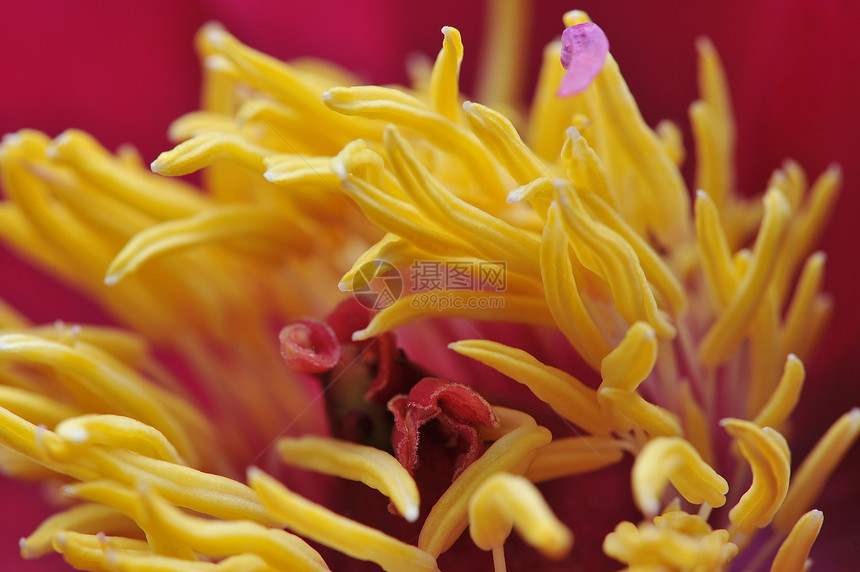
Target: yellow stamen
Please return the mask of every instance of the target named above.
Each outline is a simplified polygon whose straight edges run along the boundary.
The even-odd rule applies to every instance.
[[[820,440],[804,460],[794,475],[789,491],[781,508],[774,518],[774,527],[785,535],[802,514],[809,509],[812,503],[818,496],[837,465],[860,435],[860,408],[855,408],[840,417]]]
[[[62,420],[80,414],[80,410],[56,401],[39,393],[4,385],[0,387],[0,406],[18,416],[29,420],[36,425],[42,425],[53,427]]]
[[[804,266],[798,281],[782,327],[781,346],[784,352],[796,352],[808,346],[810,335],[810,325],[813,321],[813,316],[817,301],[821,300],[820,292],[823,281],[824,268],[826,260],[824,253],[818,252],[809,257]]]
[[[604,437],[587,437],[579,437],[557,438],[547,445],[538,450],[538,454],[526,472],[525,477],[531,481],[537,483],[571,475],[585,473],[604,468],[621,461],[628,446],[625,442],[617,439]]]
[[[712,507],[717,508],[725,505],[725,495],[728,490],[728,483],[703,461],[699,455],[687,441],[676,437],[658,437],[649,441],[638,455],[634,464],[632,477],[634,496],[637,504],[645,515],[656,515],[660,508],[660,498],[667,482],[671,482],[682,496],[691,503],[698,504],[705,502]]]
[[[777,259],[777,250],[785,232],[790,214],[790,207],[782,194],[772,189],[764,196],[765,215],[756,244],[750,267],[744,274],[730,302],[707,333],[700,346],[699,353],[702,360],[708,367],[714,367],[726,359],[741,341],[751,318],[759,303],[764,295]]]
[[[784,371],[777,388],[765,405],[755,418],[754,422],[761,427],[779,427],[789,416],[798,402],[805,377],[805,372],[802,362],[791,353],[786,360]]]
[[[818,510],[811,510],[805,514],[796,522],[788,536],[780,547],[772,563],[771,572],[804,572],[808,567],[808,559],[809,552],[820,531],[823,521],[823,513]]]
[[[603,379],[601,387],[609,387],[633,392],[647,377],[651,372],[657,359],[657,342],[654,330],[649,324],[642,322],[636,322],[631,326],[618,346],[614,349],[602,360],[600,371]]]
[[[342,114],[350,116],[358,116],[386,121],[398,126],[411,129],[419,133],[436,146],[462,160],[491,197],[502,195],[502,188],[494,163],[485,149],[466,128],[440,115],[418,100],[391,88],[366,86],[350,88],[334,88],[323,93],[323,101],[327,107]]]
[[[785,255],[780,257],[774,271],[774,282],[783,300],[788,295],[791,280],[797,268],[808,254],[823,232],[836,204],[841,186],[841,168],[834,164],[817,178],[805,202],[798,210],[791,223],[783,249]]]
[[[469,513],[470,535],[477,546],[484,550],[490,550],[502,546],[514,526],[526,542],[550,558],[558,560],[564,557],[569,551],[573,543],[572,534],[555,516],[538,490],[529,480],[520,476],[503,473],[496,473],[485,480],[472,496],[469,502]]]
[[[228,133],[204,133],[186,141],[169,151],[162,153],[151,165],[153,172],[170,176],[178,176],[194,172],[213,163],[225,160],[239,164],[255,170],[262,171],[264,167],[263,159],[267,156],[275,154],[275,151],[252,144],[246,139],[236,134]]]
[[[80,416],[67,419],[58,424],[54,431],[62,438],[77,445],[102,445],[135,451],[143,455],[181,465],[187,465],[171,443],[158,430],[135,419],[113,415],[81,415]]]
[[[612,291],[613,300],[620,314],[630,323],[640,320],[650,323],[660,337],[669,338],[675,336],[675,329],[659,312],[652,291],[634,250],[618,234],[607,227],[595,221],[575,207],[574,199],[566,189],[561,188],[558,196],[561,218],[570,240],[580,260],[585,256],[593,256],[597,265],[595,269],[603,279],[607,281]]]
[[[699,87],[703,100],[693,104],[690,109],[690,116],[696,140],[696,188],[703,190],[709,194],[720,209],[733,189],[733,160],[735,141],[733,113],[724,72],[721,63],[711,42],[705,38],[701,38],[695,43],[698,51]]]
[[[629,570],[723,570],[728,562],[738,553],[738,547],[729,541],[727,530],[714,530],[698,517],[684,514],[682,519],[674,518],[664,518],[674,516],[670,513],[654,519],[655,524],[643,523],[638,527],[629,522],[622,522],[605,538],[603,548],[607,554],[630,565]]]
[[[525,64],[523,54],[527,52],[528,38],[531,16],[531,11],[523,0],[503,0],[493,4],[488,11],[488,18],[484,28],[485,33],[482,48],[482,59],[485,63],[480,67],[476,90],[480,100],[492,105],[502,104],[513,105],[519,103],[519,89],[522,79],[522,71]]]
[[[596,393],[574,377],[558,369],[545,365],[526,352],[494,342],[483,340],[461,340],[447,346],[452,350],[477,360],[529,387],[536,396],[548,404],[565,418],[593,434],[606,436],[610,431],[610,427],[600,413]]]
[[[158,398],[159,392],[128,368],[97,350],[78,344],[74,347],[25,335],[8,335],[0,337],[0,357],[42,364],[56,369],[73,378],[76,386],[87,393],[91,403],[111,403],[111,409],[153,426],[167,437],[183,458],[194,458],[193,446],[185,429]]]
[[[208,201],[190,187],[178,181],[166,180],[141,170],[126,167],[113,158],[90,136],[80,131],[69,130],[57,137],[51,149],[52,156],[66,164],[70,165],[84,177],[102,189],[113,194],[123,202],[133,206],[145,213],[158,219],[190,216],[205,207]]]
[[[547,219],[541,244],[540,255],[541,270],[548,308],[558,328],[577,351],[595,370],[599,369],[599,364],[611,349],[586,308],[574,277],[569,251],[569,242],[562,226],[558,205],[554,202],[547,212]]]
[[[683,432],[678,415],[662,407],[647,401],[634,391],[629,391],[606,387],[598,390],[598,396],[609,404],[609,410],[616,409],[613,417],[619,413],[641,429],[653,436],[683,436]],[[624,424],[615,426],[620,430],[625,430]]]
[[[685,157],[685,151],[683,143],[682,131],[674,122],[667,120],[662,120],[657,124],[656,133],[659,138],[664,151],[669,157],[675,165],[680,166],[683,164]]]
[[[568,178],[577,189],[586,190],[599,196],[608,205],[616,210],[618,201],[609,184],[605,168],[596,152],[591,148],[586,140],[575,127],[569,127],[566,132],[567,136],[563,147],[561,155],[565,161]]]
[[[517,411],[494,406],[493,410],[501,422],[498,429],[480,429],[485,440],[496,440],[483,455],[465,469],[440,498],[428,515],[422,528],[418,543],[419,547],[435,556],[440,554],[449,548],[466,528],[468,521],[468,502],[480,485],[491,475],[503,471],[522,474],[535,457],[539,448],[552,441],[548,430],[537,425],[530,416]]]
[[[463,47],[460,34],[458,30],[449,26],[442,27],[443,43],[432,72],[430,86],[432,106],[439,114],[452,121],[459,121],[459,73],[463,55]]]
[[[172,221],[153,226],[136,235],[117,256],[108,268],[105,283],[109,285],[115,284],[147,262],[174,252],[214,242],[253,237],[299,247],[296,251],[301,252],[301,244],[307,244],[311,235],[310,229],[295,219],[290,220],[288,213],[273,211],[270,207],[243,205],[231,205],[209,209],[191,218]]]
[[[420,503],[418,489],[413,479],[402,465],[388,453],[372,447],[315,436],[305,436],[297,439],[282,439],[277,444],[277,450],[282,460],[288,464],[352,480],[359,481],[387,495],[407,521],[413,522],[418,518]]]
[[[523,142],[516,130],[509,120],[499,112],[478,103],[464,102],[463,108],[468,123],[472,131],[478,138],[493,154],[519,184],[524,185],[545,174],[548,168]]]
[[[763,528],[769,525],[774,515],[782,504],[788,489],[790,470],[790,455],[787,443],[782,435],[769,427],[761,428],[751,422],[725,418],[721,423],[729,434],[737,439],[741,452],[752,468],[752,483],[749,489],[732,509],[729,514],[730,521],[744,534],[749,534],[757,528]]]
[[[720,310],[729,303],[737,287],[738,278],[733,264],[728,242],[720,220],[718,209],[712,198],[703,191],[697,191],[695,206],[696,243],[699,256],[702,264],[702,269],[713,301]]]
[[[627,224],[623,220],[617,212],[608,206],[599,196],[583,192],[581,199],[590,211],[592,215],[626,241],[637,255],[643,271],[655,288],[664,298],[672,312],[677,316],[684,312],[688,303],[683,287],[678,279],[666,263],[648,243]]]
[[[67,495],[99,503],[110,507],[133,519],[144,533],[152,551],[158,554],[188,559],[194,558],[192,549],[185,543],[177,539],[159,522],[152,521],[143,504],[142,495],[137,491],[123,485],[107,479],[100,479],[63,487],[62,492]]]
[[[318,571],[329,569],[319,554],[299,538],[282,530],[269,528],[250,522],[214,521],[191,516],[166,502],[155,494],[143,494],[143,504],[153,522],[173,539],[186,545],[196,553],[202,554],[212,557],[221,557],[245,554],[254,554],[266,560],[274,569]]]
[[[433,571],[437,569],[434,557],[421,549],[404,543],[365,525],[338,515],[293,493],[277,481],[253,466],[248,472],[248,481],[272,516],[284,525],[300,534],[358,559],[375,562],[389,572],[421,570]]]
[[[19,544],[22,557],[28,559],[36,558],[51,552],[53,538],[59,531],[72,531],[80,533],[94,534],[98,532],[123,533],[129,535],[139,533],[139,529],[131,518],[111,507],[99,504],[86,503],[76,506],[53,515],[40,524],[38,528],[26,538],[22,538]]]

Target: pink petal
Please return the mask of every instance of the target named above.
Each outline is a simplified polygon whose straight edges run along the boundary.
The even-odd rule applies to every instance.
[[[590,22],[586,22],[565,29],[562,35],[561,64],[567,71],[557,91],[558,97],[569,97],[583,92],[591,83],[603,67],[609,48],[608,39],[600,27]]]
[[[342,355],[340,346],[333,330],[326,324],[317,320],[309,319],[304,319],[287,326],[282,329],[279,335],[281,354],[290,368],[301,373],[320,373],[332,369],[339,361]]]

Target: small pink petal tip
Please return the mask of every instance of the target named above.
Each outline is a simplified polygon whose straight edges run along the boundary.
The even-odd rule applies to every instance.
[[[594,23],[588,22],[566,28],[562,35],[561,64],[567,71],[557,91],[557,97],[568,97],[582,93],[591,84],[602,68],[609,50],[609,43],[604,31]]]

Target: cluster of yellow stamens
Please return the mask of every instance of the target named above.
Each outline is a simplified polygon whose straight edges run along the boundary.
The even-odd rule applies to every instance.
[[[359,86],[343,71],[313,60],[283,64],[247,47],[215,25],[198,35],[205,73],[203,108],[174,122],[169,134],[180,143],[151,164],[161,176],[201,171],[205,195],[182,182],[146,172],[130,149],[111,155],[83,133],[70,131],[53,140],[30,130],[5,137],[0,148],[0,171],[7,200],[0,205],[0,237],[31,261],[96,299],[129,329],[32,325],[5,305],[0,307],[0,461],[5,473],[27,480],[61,481],[60,493],[82,502],[53,516],[20,544],[27,559],[58,550],[73,567],[90,570],[325,570],[327,565],[302,537],[390,570],[435,570],[436,560],[465,532],[504,569],[503,544],[513,528],[548,558],[564,558],[575,540],[535,484],[605,468],[633,454],[632,490],[645,522],[621,522],[604,542],[604,552],[634,569],[721,570],[762,528],[769,531],[774,570],[801,570],[823,519],[811,504],[860,430],[860,410],[843,415],[792,477],[790,451],[783,433],[805,377],[801,360],[811,352],[830,312],[829,300],[820,293],[825,256],[810,253],[836,199],[840,171],[830,168],[809,187],[802,170],[791,161],[775,173],[761,200],[734,195],[732,176],[733,122],[721,66],[710,43],[699,43],[701,100],[691,107],[697,158],[695,205],[678,169],[684,155],[678,128],[665,122],[653,130],[644,122],[612,56],[587,91],[566,100],[554,96],[563,74],[557,42],[548,46],[528,124],[484,105],[462,100],[457,80],[464,49],[457,29],[445,27],[442,51],[424,76],[417,68],[415,88]],[[455,259],[505,266],[506,290],[447,292],[464,301],[502,295],[504,306],[491,312],[467,302],[434,309],[413,304],[410,293],[380,312],[353,338],[367,340],[425,316],[494,321],[557,330],[602,380],[596,388],[522,350],[488,340],[460,340],[448,346],[524,385],[579,431],[576,437],[555,437],[525,412],[495,406],[499,427],[479,429],[487,451],[459,475],[426,515],[419,515],[419,492],[410,474],[386,451],[324,437],[324,413],[305,383],[280,363],[275,331],[292,318],[324,315],[367,263],[382,259],[395,267]],[[275,439],[274,453],[285,464],[361,482],[387,496],[406,521],[424,520],[415,546],[307,500],[258,467],[261,453]],[[200,405],[149,352],[148,343],[181,359],[206,401]],[[497,92],[507,94],[515,77],[496,76]],[[580,11],[565,15],[568,27],[587,20]]]

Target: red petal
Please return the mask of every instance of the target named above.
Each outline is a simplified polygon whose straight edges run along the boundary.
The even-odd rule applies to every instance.
[[[484,444],[477,431],[476,425],[496,427],[499,422],[490,405],[479,395],[470,388],[441,379],[428,377],[423,379],[412,388],[408,395],[398,395],[389,401],[388,408],[394,416],[394,427],[392,431],[392,443],[395,456],[412,475],[418,463],[419,429],[431,420],[437,420],[444,442],[425,442],[424,447],[433,445],[456,452],[453,478],[457,477],[463,470],[483,453]]]
[[[282,329],[279,335],[281,354],[291,369],[301,373],[320,373],[332,369],[339,361],[341,357],[341,349],[334,332],[327,324],[313,319],[304,319],[287,326]]]
[[[428,378],[422,380],[412,388],[409,394],[410,401],[415,408],[425,411],[427,415],[437,416],[442,411],[455,420],[467,423],[475,423],[490,427],[497,427],[499,422],[489,403],[473,390],[466,386],[450,382],[440,378]]]
[[[409,409],[409,398],[405,395],[399,395],[389,401],[387,407],[394,417],[394,426],[392,430],[392,445],[395,456],[404,468],[408,470],[410,474],[414,474],[418,459],[417,455],[418,451],[419,435],[418,430],[421,426],[416,423],[415,418]]]
[[[327,316],[325,321],[334,333],[338,341],[342,343],[356,344],[357,345],[362,342],[353,342],[352,338],[352,334],[356,331],[363,329],[368,325],[373,315],[373,312],[360,304],[356,299],[349,297],[342,302]]]

